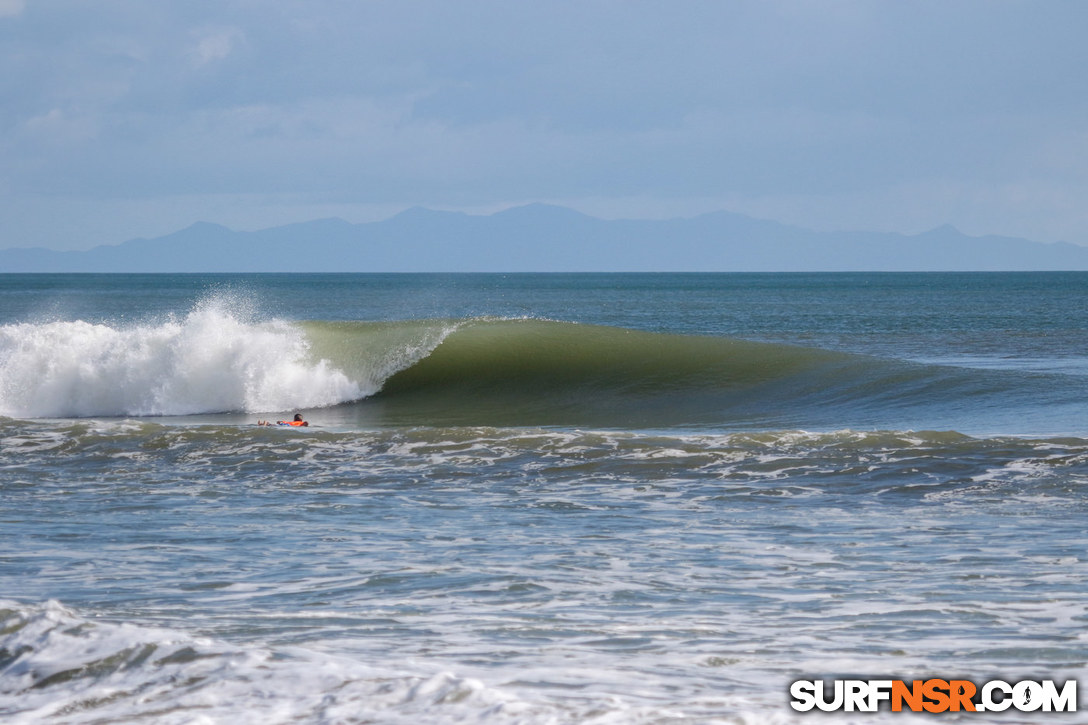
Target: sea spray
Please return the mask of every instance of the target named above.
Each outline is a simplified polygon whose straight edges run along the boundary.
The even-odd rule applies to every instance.
[[[427,358],[454,333],[463,329],[487,324],[494,321],[483,319],[459,320],[440,320],[359,321],[307,321],[299,324],[309,342],[312,355],[332,361],[365,391],[375,392],[383,388],[390,378]]]
[[[360,398],[371,393],[323,359],[313,360],[307,339],[297,326],[281,321],[254,322],[229,309],[229,300],[214,299],[198,305],[186,315],[157,324],[118,326],[80,321],[57,321],[40,324],[24,323],[0,326],[0,414],[23,417],[50,417],[179,415],[226,411],[254,412],[325,406]]]

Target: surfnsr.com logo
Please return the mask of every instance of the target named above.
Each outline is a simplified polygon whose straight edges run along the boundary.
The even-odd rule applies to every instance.
[[[821,680],[797,680],[790,685],[791,707],[797,712],[816,711],[877,712],[885,702],[892,712],[904,711],[937,713],[950,712],[1001,712],[1011,708],[1021,712],[1077,712],[1077,680],[1069,680],[1059,686],[1052,680],[1027,680],[1011,683],[1000,680],[991,680],[979,686],[968,680],[947,679],[907,680],[855,679],[834,680],[830,685]]]

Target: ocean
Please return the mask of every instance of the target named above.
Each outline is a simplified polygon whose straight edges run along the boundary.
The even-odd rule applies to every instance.
[[[973,682],[1084,679],[1088,648],[1088,273],[844,274],[145,275],[0,275],[0,719],[7,723],[642,723],[933,722],[933,715],[900,712],[805,714],[790,706],[796,680],[961,678]],[[1007,711],[939,715],[946,722],[1076,722],[1078,714]],[[311,423],[306,429],[256,426],[297,413]]]

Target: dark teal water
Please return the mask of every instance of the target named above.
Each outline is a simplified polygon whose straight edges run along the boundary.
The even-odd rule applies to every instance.
[[[787,683],[797,678],[950,676],[1065,679],[1085,672],[1086,550],[1088,274],[1024,274],[0,276],[0,716],[12,722],[643,722],[792,722]],[[256,427],[256,419],[285,417],[298,409],[313,425],[304,431]]]

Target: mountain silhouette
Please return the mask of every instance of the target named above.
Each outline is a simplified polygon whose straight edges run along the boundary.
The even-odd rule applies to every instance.
[[[728,212],[665,220],[603,220],[563,207],[532,203],[485,216],[414,207],[383,221],[355,224],[339,219],[322,219],[249,232],[234,231],[220,225],[201,222],[174,233],[153,239],[141,238],[82,251],[59,251],[36,248],[0,249],[0,272],[421,272],[832,271],[996,271],[1088,269],[1088,248],[1066,243],[1043,243],[1001,236],[971,237],[948,225],[918,235],[866,232],[820,232]]]

